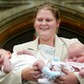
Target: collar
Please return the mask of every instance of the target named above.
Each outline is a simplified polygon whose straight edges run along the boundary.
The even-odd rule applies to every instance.
[[[63,52],[64,43],[56,34],[55,37],[55,56],[57,56],[61,57]],[[39,37],[37,37],[33,42],[32,40],[30,47],[27,49],[32,50],[33,50],[35,55],[36,55],[38,48],[38,44],[39,46],[38,41]],[[33,45],[33,46],[32,47],[32,45]]]
[[[63,51],[64,46],[64,42],[56,35],[55,36],[55,56],[59,56],[61,58]]]

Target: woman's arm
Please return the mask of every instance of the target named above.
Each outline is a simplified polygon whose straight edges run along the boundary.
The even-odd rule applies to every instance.
[[[10,73],[6,74],[4,72],[0,71],[0,84],[22,84],[21,77],[21,71],[13,72],[12,70]],[[16,82],[16,80],[17,80],[17,81]]]
[[[37,67],[26,67],[28,68],[24,68],[21,72],[21,70],[16,71],[12,71],[7,74],[5,74],[5,73],[0,71],[0,84],[22,84],[22,80],[33,81],[37,81],[37,80],[39,77],[40,72],[39,72]],[[16,80],[17,80],[17,81],[16,82]]]

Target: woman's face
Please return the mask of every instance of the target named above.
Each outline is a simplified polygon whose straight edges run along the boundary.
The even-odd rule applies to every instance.
[[[41,39],[47,40],[52,39],[54,38],[57,28],[58,30],[59,24],[61,22],[57,21],[56,20],[56,19],[52,12],[49,10],[45,9],[41,9],[37,14],[34,25],[36,31],[40,38]]]

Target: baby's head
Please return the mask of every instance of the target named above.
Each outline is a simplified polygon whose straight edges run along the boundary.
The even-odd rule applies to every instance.
[[[84,45],[82,43],[78,42],[74,42],[73,45],[72,43],[68,49],[68,61],[71,62],[76,62],[83,63],[84,61]]]
[[[0,49],[0,64],[1,64],[6,56],[8,56],[10,59],[11,55],[11,52],[4,49]]]

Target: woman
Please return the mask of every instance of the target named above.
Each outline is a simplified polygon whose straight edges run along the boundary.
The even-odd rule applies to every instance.
[[[16,52],[22,51],[23,50],[27,50],[31,52],[35,55],[36,58],[45,59],[50,61],[53,57],[57,56],[60,57],[61,61],[64,61],[66,59],[67,55],[67,49],[71,43],[72,43],[74,42],[79,40],[75,39],[71,39],[59,38],[56,34],[57,32],[61,21],[60,20],[60,15],[58,10],[49,4],[44,4],[44,5],[39,7],[36,12],[35,16],[35,20],[34,25],[36,31],[38,35],[38,37],[33,41],[29,42],[14,46],[14,47],[13,51]],[[6,81],[6,84],[7,84],[7,80],[10,81],[8,84],[13,84],[14,81],[14,84],[22,84],[21,80],[27,80],[31,82],[30,84],[33,84],[33,82],[30,81],[38,81],[37,80],[40,76],[40,72],[37,67],[31,66],[33,67],[28,67],[24,69],[21,71],[16,72],[12,72],[8,74],[3,78],[3,76],[0,80],[2,84],[2,82],[5,84],[4,81]],[[58,84],[79,84],[79,81],[82,84],[84,83],[84,79],[79,78],[77,74],[77,72],[75,76],[74,74],[69,72],[65,70],[62,70],[65,72],[66,76],[64,77],[60,77],[56,79],[55,78],[55,83]],[[11,81],[7,79],[11,78],[9,77],[13,77]],[[47,46],[47,49],[43,48],[46,46]],[[16,83],[15,79],[18,79]],[[35,84],[35,82],[34,83]]]

